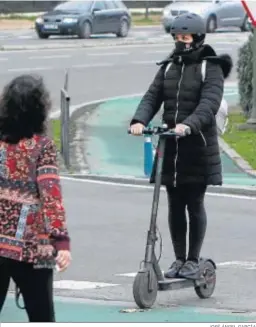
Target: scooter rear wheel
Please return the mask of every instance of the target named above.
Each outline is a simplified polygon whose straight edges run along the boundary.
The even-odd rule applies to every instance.
[[[214,291],[216,283],[216,271],[214,266],[212,262],[208,261],[207,260],[204,264],[203,273],[203,278],[205,279],[205,283],[199,286],[195,286],[195,291],[199,298],[204,299],[211,297]]]
[[[143,309],[147,309],[152,307],[157,297],[158,285],[158,283],[156,275],[153,269],[149,269],[142,272],[138,272],[138,273],[135,278],[133,285],[133,293],[134,299],[139,308]]]

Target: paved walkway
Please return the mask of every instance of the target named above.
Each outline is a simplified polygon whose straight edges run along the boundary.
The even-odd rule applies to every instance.
[[[132,116],[140,100],[140,96],[126,99],[112,100],[101,104],[90,117],[87,122],[88,129],[86,145],[88,161],[92,174],[114,175],[144,177],[143,166],[144,155],[143,152],[143,137],[137,138],[127,135],[126,131]],[[252,186],[256,185],[256,180],[242,171],[234,164],[232,160],[223,153],[222,158],[224,177],[224,183],[229,184]],[[225,90],[225,97],[231,105],[235,105],[238,101],[238,96],[236,88],[227,86]],[[158,122],[157,117],[154,122]]]
[[[195,322],[199,323],[234,322],[245,322],[252,321],[256,322],[256,314],[255,316],[243,314],[234,314],[223,311],[205,310],[187,307],[177,308],[173,307],[156,309],[145,311],[135,311],[130,305],[100,303],[90,302],[79,299],[78,300],[67,298],[56,298],[56,316],[57,322],[99,322],[109,323],[124,322],[132,322],[143,323],[147,322],[151,323],[156,322],[162,323],[166,322],[189,323]],[[9,297],[7,301],[1,318],[1,322],[15,323],[28,322],[27,317],[25,312],[15,307],[14,301],[13,297]]]

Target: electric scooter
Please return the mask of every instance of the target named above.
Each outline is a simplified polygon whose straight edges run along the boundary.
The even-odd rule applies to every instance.
[[[141,268],[138,272],[134,280],[133,287],[133,293],[134,299],[139,308],[144,309],[152,308],[156,300],[158,291],[162,291],[183,289],[193,287],[198,297],[204,299],[211,297],[214,291],[216,282],[216,265],[213,260],[206,258],[200,258],[200,276],[198,280],[180,278],[166,279],[159,265],[160,257],[158,260],[155,253],[155,246],[157,239],[157,223],[156,225],[161,185],[161,179],[163,162],[166,143],[166,139],[169,137],[173,137],[177,138],[185,135],[177,135],[174,131],[168,130],[167,125],[144,128],[143,135],[159,135],[158,150],[158,158],[157,163],[152,207],[150,225],[147,237],[147,241],[145,251],[145,257]],[[190,134],[190,129],[189,129],[186,134]],[[130,135],[130,130],[127,131]]]

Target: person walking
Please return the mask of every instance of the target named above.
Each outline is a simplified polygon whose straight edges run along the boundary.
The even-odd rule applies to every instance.
[[[56,147],[52,139],[46,135],[46,125],[48,113],[51,108],[50,96],[44,85],[42,78],[29,75],[23,75],[13,79],[4,89],[0,99],[0,273],[0,316],[9,287],[10,279],[14,281],[23,297],[26,311],[30,322],[54,322],[55,318],[53,298],[53,277],[56,263],[60,271],[64,271],[69,265],[71,260],[70,245],[70,239],[67,228],[58,169]]]

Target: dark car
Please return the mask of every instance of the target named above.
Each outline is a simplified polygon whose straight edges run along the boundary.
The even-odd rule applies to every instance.
[[[131,16],[127,8],[122,1],[108,1],[68,1],[58,5],[53,10],[46,13],[42,16],[37,18],[35,24],[35,28],[39,38],[45,39],[52,35],[76,35],[80,38],[89,38],[91,34],[98,34],[113,33],[120,37],[127,37],[131,24]]]

